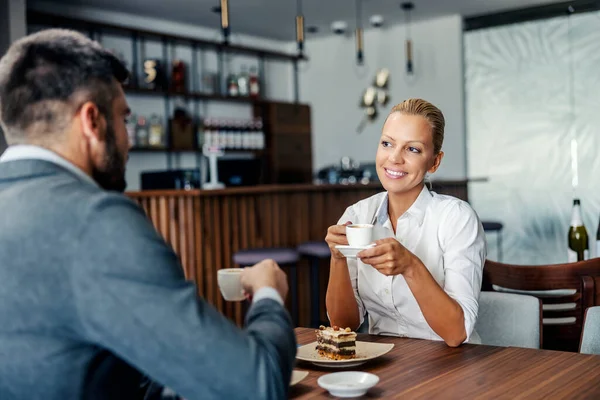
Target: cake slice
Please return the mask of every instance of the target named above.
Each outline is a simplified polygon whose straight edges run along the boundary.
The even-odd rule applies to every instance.
[[[356,358],[356,333],[351,330],[350,328],[342,329],[336,326],[332,327],[326,327],[321,325],[316,332],[317,340],[317,345],[316,347],[318,354],[324,357],[335,360],[344,360]]]

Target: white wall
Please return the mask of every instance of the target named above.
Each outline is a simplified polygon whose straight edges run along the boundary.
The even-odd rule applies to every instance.
[[[167,33],[217,41],[221,38],[220,30],[123,13],[107,11],[89,7],[66,5],[48,2],[33,1],[28,5],[29,9],[77,18]],[[277,60],[265,60],[263,93],[266,98],[285,101],[293,101],[293,69],[291,63]],[[140,189],[140,172],[150,170],[163,170],[167,168],[167,153],[147,153],[131,152],[127,168],[127,190],[134,191]],[[217,117],[252,118],[252,105],[210,101],[201,101],[198,106],[201,117]],[[164,101],[162,97],[128,94],[128,101],[133,112],[146,116],[156,113],[166,122],[164,115]],[[247,35],[232,34],[231,43],[278,51],[290,51],[289,42],[285,42]],[[101,40],[105,47],[119,51],[127,58],[131,59],[131,42],[126,38],[104,34]],[[173,168],[193,168],[199,165],[197,153],[172,153]],[[253,56],[228,56],[227,63],[233,71],[239,71],[242,64],[248,66],[257,64],[258,60]],[[200,63],[209,70],[216,71],[216,55],[213,51],[200,54]],[[146,55],[162,58],[160,43],[148,41],[146,45]],[[176,56],[189,64],[191,60],[191,49],[182,46],[176,48]],[[193,101],[188,103],[189,111],[194,111]],[[170,101],[173,110],[174,101]]]
[[[306,45],[309,63],[301,66],[300,89],[301,100],[312,105],[313,155],[315,169],[338,162],[342,156],[349,156],[356,161],[373,162],[383,121],[391,106],[411,97],[420,97],[432,102],[442,110],[446,118],[446,129],[444,145],[445,156],[441,167],[433,179],[465,179],[466,175],[463,81],[462,19],[458,14],[417,23],[411,28],[415,58],[415,79],[411,83],[406,79],[404,50],[405,26],[397,25],[381,30],[366,30],[365,35],[365,68],[357,68],[355,61],[354,36],[342,37],[333,35],[309,40]],[[369,125],[360,136],[356,134],[356,128],[362,117],[362,111],[358,106],[360,96],[372,81],[377,68],[388,67],[391,72],[391,101],[385,109],[381,109],[379,118]]]

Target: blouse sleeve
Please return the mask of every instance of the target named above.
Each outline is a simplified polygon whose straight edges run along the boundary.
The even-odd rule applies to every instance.
[[[469,340],[473,331],[478,313],[478,300],[481,288],[483,268],[487,251],[484,231],[476,213],[467,203],[461,202],[451,208],[442,227],[441,234],[441,243],[444,250],[443,261],[445,278],[444,291],[459,304],[463,310],[465,327],[467,337],[465,341]]]

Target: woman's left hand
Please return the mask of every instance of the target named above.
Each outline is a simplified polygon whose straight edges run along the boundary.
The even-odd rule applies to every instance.
[[[416,256],[404,247],[399,241],[394,238],[386,238],[375,242],[376,246],[359,252],[356,256],[364,263],[370,265],[375,268],[381,273],[387,276],[399,275],[405,273],[414,263]]]

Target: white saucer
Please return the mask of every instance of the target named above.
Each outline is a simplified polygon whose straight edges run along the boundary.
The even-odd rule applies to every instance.
[[[340,245],[336,245],[335,248],[339,250],[342,254],[343,255],[348,258],[356,258],[356,255],[363,250],[370,248],[375,246],[375,244],[373,243],[366,246],[360,246]]]
[[[369,373],[357,371],[348,371],[346,372],[338,372],[324,375],[319,378],[317,382],[319,386],[329,391],[331,395],[344,398],[358,397],[363,395],[371,388],[379,382],[379,376]]]

